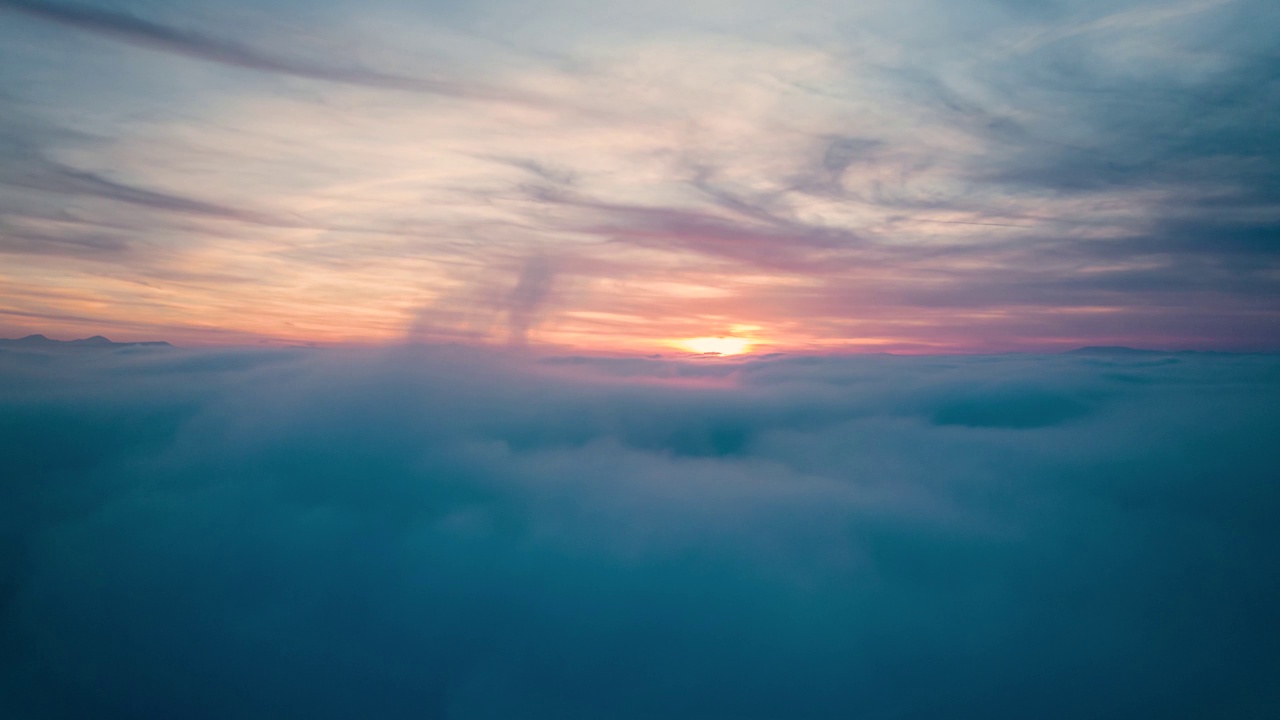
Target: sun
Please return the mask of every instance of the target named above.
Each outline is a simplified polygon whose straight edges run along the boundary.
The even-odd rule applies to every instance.
[[[700,337],[682,340],[676,343],[679,346],[696,353],[702,354],[735,355],[747,352],[751,349],[752,343],[748,339],[735,337]]]

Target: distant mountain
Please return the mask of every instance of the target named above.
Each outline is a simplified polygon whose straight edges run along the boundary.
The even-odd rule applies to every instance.
[[[161,341],[145,342],[128,342],[122,343],[114,342],[105,337],[98,335],[87,338],[66,341],[54,340],[40,334],[35,334],[16,339],[0,339],[0,348],[39,349],[81,348],[90,349],[108,349],[132,347],[173,347],[170,343]]]
[[[1067,351],[1063,354],[1103,357],[1140,357],[1163,356],[1227,356],[1252,353],[1241,351],[1200,350],[1159,350],[1134,348],[1123,346],[1089,346]]]
[[[1136,356],[1167,355],[1172,353],[1168,351],[1135,348],[1123,346],[1089,346],[1068,351],[1064,354],[1079,355],[1120,356]]]

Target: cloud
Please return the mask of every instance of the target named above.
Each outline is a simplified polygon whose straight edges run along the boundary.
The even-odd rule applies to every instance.
[[[59,196],[86,196],[120,202],[148,209],[188,214],[260,225],[291,226],[287,222],[273,218],[264,213],[232,207],[139,187],[106,178],[92,172],[71,168],[43,158],[29,157],[10,166],[4,173],[0,173],[0,182],[22,188],[52,193]]]
[[[154,351],[63,353],[0,352],[0,431],[5,467],[0,489],[0,637],[0,712],[11,717],[385,717],[549,717],[686,718],[1268,716],[1280,705],[1272,678],[1280,665],[1272,613],[1280,588],[1271,560],[1280,549],[1272,440],[1280,426],[1274,356],[1166,354],[951,357],[788,357],[735,361],[557,358],[418,345],[389,351]]]
[[[556,277],[556,267],[554,261],[544,256],[533,256],[525,261],[516,284],[508,297],[507,315],[510,341],[518,345],[526,343],[528,332],[538,318],[539,314],[548,301],[553,290]]]
[[[129,242],[117,234],[92,230],[78,234],[66,233],[49,233],[24,229],[5,216],[0,214],[0,254],[64,255],[78,257],[101,257],[116,258],[129,254]]]
[[[787,348],[874,344],[897,349],[1054,349],[1086,344],[1273,350],[1280,341],[1278,138],[1267,119],[1277,100],[1274,4],[1259,0],[1168,5],[1140,3],[941,4],[744,2],[728,17],[712,5],[657,3],[640,10],[571,7],[553,0],[513,15],[507,3],[308,3],[208,5],[192,0],[154,14],[135,4],[8,0],[0,5],[15,21],[3,46],[0,197],[11,304],[19,312],[88,317],[117,326],[195,317],[189,336],[213,325],[290,342],[390,341],[402,334],[417,308],[430,302],[436,335],[495,341],[522,334],[507,298],[529,256],[572,258],[556,267],[555,313],[542,307],[535,341],[656,350],[673,339],[757,327],[755,341]],[[145,63],[147,57],[99,43],[74,44],[87,34],[216,65],[334,82],[295,87],[192,63]],[[438,100],[472,94],[553,99],[537,107]],[[31,286],[36,279],[76,290],[51,299]],[[120,303],[134,289],[158,281],[165,290]],[[368,88],[403,88],[421,76],[422,92],[368,92]]]
[[[324,64],[269,53],[235,41],[207,36],[196,31],[163,25],[126,13],[91,6],[44,2],[40,0],[0,0],[0,6],[69,27],[100,35],[139,47],[234,67],[328,82],[419,93],[477,99],[527,103],[531,98],[514,91],[502,91],[477,85],[402,76],[340,63]]]
[[[829,255],[835,251],[856,249],[859,245],[857,235],[842,229],[809,225],[772,215],[767,209],[704,187],[704,191],[713,198],[719,210],[621,204],[556,194],[538,194],[537,199],[543,203],[566,206],[581,211],[581,218],[568,223],[566,228],[644,247],[683,250],[739,262],[754,269],[817,273],[832,269]],[[725,209],[738,217],[724,217]]]

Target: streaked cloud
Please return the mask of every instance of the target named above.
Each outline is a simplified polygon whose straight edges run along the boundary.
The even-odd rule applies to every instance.
[[[522,100],[516,93],[504,93],[480,87],[468,87],[444,80],[404,77],[350,65],[317,63],[270,53],[235,41],[211,37],[194,30],[163,25],[132,14],[92,5],[32,0],[0,0],[1,7],[144,48],[247,69],[330,82],[421,93],[457,96],[479,99]]]
[[[1268,3],[971,5],[962,10],[943,3],[743,4],[730,15],[707,4],[583,8],[550,1],[517,11],[505,3],[407,5],[390,2],[211,6],[193,0],[162,9],[131,3],[71,4],[8,0],[1,92],[12,99],[0,121],[5,173],[0,207],[10,268],[4,334],[41,330],[20,313],[92,317],[64,332],[90,335],[126,319],[30,294],[39,285],[76,285],[89,297],[121,297],[131,280],[162,284],[163,292],[139,297],[128,322],[168,327],[194,311],[210,325],[291,342],[385,342],[429,328],[479,341],[526,337],[530,343],[647,351],[752,326],[757,348],[876,347],[908,351],[1050,348],[1095,343],[1190,347],[1275,348],[1277,337],[1280,140],[1275,130],[1277,52]],[[503,300],[522,294],[521,265],[533,257],[557,258],[556,279],[523,330],[513,331]],[[190,283],[198,275],[257,279],[257,283]]]

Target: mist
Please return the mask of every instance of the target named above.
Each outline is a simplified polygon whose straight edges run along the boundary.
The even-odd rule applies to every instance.
[[[1120,353],[971,356],[783,356],[749,360],[540,357],[530,352],[423,346],[378,351],[113,349],[0,351],[0,716],[22,720],[66,718],[961,718],[1271,718],[1280,706],[1279,564],[1280,363],[1271,355]]]

